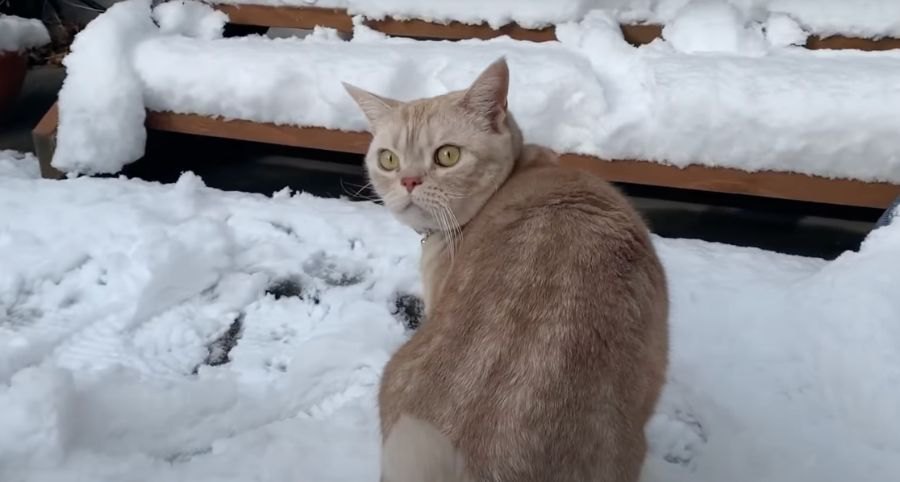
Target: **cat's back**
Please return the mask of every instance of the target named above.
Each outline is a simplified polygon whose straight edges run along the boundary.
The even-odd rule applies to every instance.
[[[591,266],[593,277],[620,274],[621,265],[662,273],[644,221],[616,188],[600,178],[578,170],[552,165],[541,165],[515,172],[467,227],[464,240],[466,246],[459,249],[473,255],[459,262],[477,264],[511,262],[513,257],[523,262],[535,258],[523,268],[522,275],[527,279],[526,270],[534,276],[545,275],[563,268],[570,274],[577,265]]]
[[[640,466],[630,456],[643,457],[643,426],[658,396],[665,370],[667,301],[664,275],[642,220],[614,188],[598,178],[566,168],[542,165],[516,171],[466,227],[454,261],[447,267],[425,326],[391,361],[383,390],[383,419],[390,425],[395,413],[408,412],[436,424],[464,452],[472,467],[516,476],[496,480],[613,480],[595,477],[612,464],[622,467]],[[606,452],[609,458],[599,465],[597,455]],[[630,480],[629,474],[622,474],[614,480]]]

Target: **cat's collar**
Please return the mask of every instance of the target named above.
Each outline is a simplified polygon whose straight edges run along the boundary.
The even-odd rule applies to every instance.
[[[416,232],[421,236],[421,243],[424,244],[430,237],[436,233],[436,231],[434,230],[424,230],[420,231]]]

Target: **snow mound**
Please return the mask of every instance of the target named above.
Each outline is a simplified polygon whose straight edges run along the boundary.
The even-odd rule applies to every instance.
[[[68,73],[59,94],[59,120],[57,146],[52,162],[53,167],[65,172],[95,173],[114,172],[143,155],[146,132],[144,127],[145,113],[141,80],[136,74],[132,65],[134,49],[139,42],[153,35],[158,35],[158,30],[151,19],[150,0],[128,0],[114,5],[77,35],[71,47],[71,52],[63,61]]]
[[[23,153],[11,150],[0,150],[0,178],[10,178],[33,179],[40,177],[40,172],[38,160],[32,153]]]
[[[776,47],[785,47],[793,45],[805,45],[809,36],[797,22],[789,16],[784,14],[773,14],[767,21],[765,25],[765,36],[771,46]]]
[[[825,37],[833,35],[841,35],[867,38],[900,37],[900,2],[893,0],[873,0],[857,1],[835,0],[769,0],[768,7],[769,12],[786,14],[795,19],[809,32]]]
[[[0,14],[0,53],[7,51],[20,51],[32,48],[40,47],[50,42],[49,34],[43,23],[36,19],[27,19],[17,16]]]
[[[761,26],[757,25],[748,25],[740,11],[725,0],[694,0],[681,9],[675,17],[663,27],[662,35],[676,51],[687,53],[725,53],[755,55],[763,55],[767,49]]]
[[[26,180],[0,177],[0,348],[0,481],[41,482],[58,480],[333,481],[377,479],[379,444],[376,396],[380,372],[392,352],[408,337],[421,288],[418,276],[419,239],[379,206],[279,192],[271,197],[215,191],[189,172],[172,186],[119,179]],[[650,446],[644,480],[684,482],[796,482],[893,481],[900,468],[900,296],[900,223],[875,230],[858,252],[850,252],[832,262],[688,240],[654,239],[668,274],[671,292],[671,373],[662,400],[647,430]]]
[[[171,0],[154,7],[152,14],[154,19],[159,27],[162,34],[178,34],[190,37],[210,40],[222,37],[225,24],[228,22],[228,16],[224,13],[214,9],[206,4],[191,0]]]
[[[340,83],[347,81],[380,94],[406,100],[440,94],[467,87],[480,71],[499,57],[506,56],[511,68],[510,105],[530,140],[554,145],[564,150],[580,150],[590,141],[592,125],[606,112],[604,91],[594,80],[589,64],[583,58],[556,44],[532,44],[503,39],[487,41],[423,42],[387,38],[360,26],[354,41],[343,41],[321,29],[304,39],[270,39],[254,37],[205,42],[179,37],[159,37],[142,43],[136,51],[134,65],[144,85],[146,106],[152,110],[199,114],[264,122],[360,131],[367,128],[366,121]]]

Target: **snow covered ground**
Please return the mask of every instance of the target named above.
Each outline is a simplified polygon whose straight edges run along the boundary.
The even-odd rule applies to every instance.
[[[212,190],[189,172],[171,186],[126,179],[38,180],[34,158],[7,151],[0,153],[0,409],[0,480],[5,482],[222,481],[376,481],[378,441],[375,397],[380,371],[394,349],[411,333],[406,327],[417,314],[419,238],[373,203],[317,198],[283,191],[269,197]],[[672,298],[672,366],[663,400],[647,429],[651,445],[644,481],[739,482],[893,482],[900,468],[900,223],[874,231],[859,252],[849,252],[832,262],[683,239],[654,239],[669,275]]]
[[[625,42],[615,20],[602,12],[592,12],[579,22],[557,25],[558,42],[534,43],[501,38],[488,41],[434,42],[389,38],[358,24],[353,39],[345,42],[333,30],[319,29],[305,38],[220,38],[223,18],[206,7],[156,10],[162,29],[152,24],[149,0],[131,0],[115,5],[80,34],[65,62],[69,74],[60,94],[59,148],[53,166],[68,172],[114,172],[142,155],[145,141],[144,110],[169,111],[273,123],[361,131],[367,124],[340,84],[347,81],[384,95],[405,99],[434,95],[467,86],[488,63],[505,54],[512,71],[510,104],[528,139],[563,152],[594,155],[603,159],[641,159],[681,166],[696,164],[730,167],[747,171],[774,170],[871,181],[900,182],[900,140],[896,113],[900,100],[900,52],[813,52],[789,46],[806,40],[804,32],[790,17],[775,17],[766,24],[748,23],[739,10],[724,3],[705,3],[686,8],[664,30],[665,39],[637,49]]]

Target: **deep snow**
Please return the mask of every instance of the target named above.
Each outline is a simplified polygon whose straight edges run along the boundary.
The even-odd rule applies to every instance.
[[[775,170],[842,178],[900,183],[900,138],[897,134],[896,106],[900,104],[900,53],[811,51],[787,46],[801,41],[802,31],[788,18],[771,19],[769,30],[746,24],[736,8],[706,2],[687,9],[663,31],[667,38],[637,49],[625,42],[614,18],[596,10],[579,22],[556,26],[560,42],[532,43],[501,38],[488,41],[431,42],[389,38],[358,24],[352,41],[342,40],[334,30],[318,29],[306,38],[200,38],[164,34],[152,25],[149,0],[132,0],[117,4],[82,32],[65,64],[70,71],[60,97],[59,148],[52,165],[67,172],[114,172],[141,156],[145,139],[143,108],[273,123],[361,131],[367,123],[340,84],[346,81],[387,96],[405,99],[434,95],[466,87],[486,65],[505,54],[512,70],[510,105],[528,139],[564,153],[590,154],[603,159],[640,159],[680,166],[695,164],[730,167],[748,171]],[[192,31],[183,24],[196,16],[182,15],[179,30]],[[210,12],[195,18],[217,18]]]

